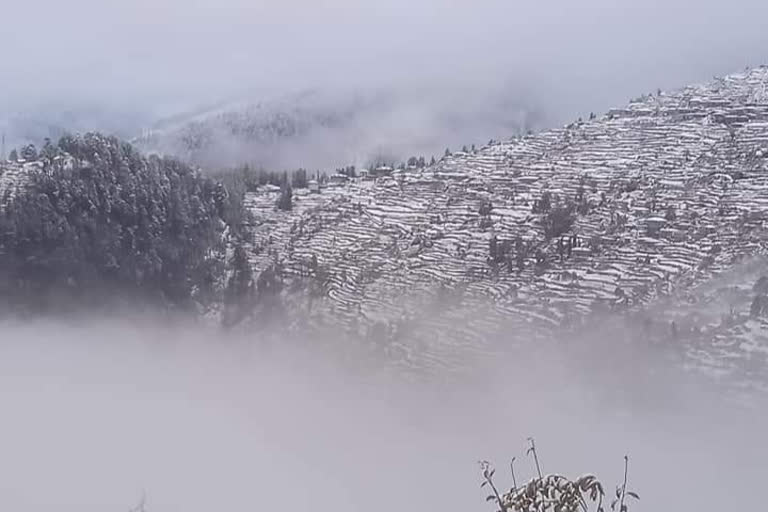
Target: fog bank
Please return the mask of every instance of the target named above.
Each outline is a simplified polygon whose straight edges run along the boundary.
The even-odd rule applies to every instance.
[[[220,511],[273,510],[292,507],[340,511],[491,510],[478,486],[477,460],[485,457],[498,463],[499,483],[508,485],[507,460],[517,455],[518,479],[532,476],[532,465],[524,455],[526,436],[535,435],[544,470],[574,476],[594,471],[611,490],[621,476],[623,454],[630,454],[630,484],[643,498],[636,510],[729,510],[754,508],[763,501],[756,492],[766,471],[765,415],[729,408],[718,397],[675,382],[674,374],[652,381],[635,378],[631,358],[623,369],[608,357],[585,366],[558,358],[557,352],[507,358],[453,383],[413,382],[370,367],[343,366],[327,354],[289,348],[312,340],[285,340],[285,347],[259,348],[258,340],[238,338],[197,327],[160,325],[150,322],[81,319],[68,323],[3,324],[0,328],[0,454],[0,495],[4,508],[16,512],[129,510],[145,492],[147,511]],[[621,406],[604,398],[610,386],[630,388],[639,399]],[[601,378],[590,378],[584,370],[601,368]]]

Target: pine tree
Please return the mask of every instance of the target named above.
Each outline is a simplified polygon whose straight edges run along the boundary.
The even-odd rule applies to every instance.
[[[48,159],[52,159],[56,156],[58,152],[56,147],[51,142],[50,138],[45,138],[44,145],[40,152],[40,157]]]
[[[37,152],[36,148],[34,144],[30,144],[22,148],[21,155],[22,158],[27,161],[32,161],[37,160]]]
[[[489,242],[489,254],[491,261],[496,262],[498,257],[498,240],[496,236],[497,235],[493,235]]]
[[[8,159],[9,161],[16,162],[18,159],[18,154],[16,149],[12,149],[9,154]]]
[[[293,172],[292,177],[292,188],[307,188],[308,184],[307,173],[305,169],[298,169]]]
[[[242,245],[235,245],[232,263],[233,272],[227,284],[228,300],[231,302],[238,301],[245,298],[254,285],[252,270],[248,261],[247,254]]]
[[[674,206],[670,204],[669,206],[668,204],[665,214],[665,219],[668,221],[673,222],[676,220],[677,216],[676,211]]]
[[[547,213],[551,208],[552,199],[550,191],[543,191],[540,201],[535,201],[532,209],[532,213]]]
[[[224,316],[221,322],[226,326],[230,326],[240,322],[243,318],[252,309],[255,290],[255,283],[252,270],[245,250],[241,244],[235,246],[232,264],[233,272],[228,281],[224,296],[225,306]]]
[[[290,211],[293,205],[292,202],[292,189],[289,183],[286,182],[283,186],[281,190],[280,195],[277,202],[277,209],[285,211]]]

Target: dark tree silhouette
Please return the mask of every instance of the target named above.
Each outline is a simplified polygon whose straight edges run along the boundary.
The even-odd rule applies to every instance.
[[[279,210],[287,211],[291,210],[293,206],[292,193],[292,189],[289,183],[285,183],[282,188],[276,205]]]
[[[37,159],[37,152],[36,148],[34,144],[29,144],[23,147],[21,151],[21,157],[25,160],[32,161]]]
[[[66,160],[42,160],[42,169],[30,171],[26,189],[15,196],[0,214],[0,296],[13,306],[36,309],[57,308],[84,301],[98,304],[115,296],[135,296],[143,302],[159,303],[175,307],[191,307],[194,301],[209,301],[216,295],[217,284],[223,275],[223,263],[218,256],[223,250],[229,194],[223,185],[201,175],[177,160],[142,156],[131,145],[97,134],[88,134],[81,137],[64,136],[55,147],[47,147],[46,152],[69,155]]]

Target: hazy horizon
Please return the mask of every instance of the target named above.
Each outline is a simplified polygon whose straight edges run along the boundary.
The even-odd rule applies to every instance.
[[[505,87],[523,96],[527,106],[544,114],[548,126],[604,110],[646,92],[682,86],[768,62],[768,35],[762,28],[768,5],[757,0],[738,0],[730,3],[675,0],[668,2],[588,0],[576,3],[559,0],[540,3],[481,0],[470,5],[432,0],[375,4],[344,0],[328,1],[248,2],[243,0],[136,2],[127,3],[75,0],[64,4],[48,0],[34,4],[17,3],[6,7],[4,29],[7,51],[0,70],[0,119],[18,115],[90,110],[105,113],[75,124],[75,130],[96,129],[118,131],[121,116],[129,132],[168,116],[233,98],[260,98],[265,95],[316,88],[350,90],[419,88],[425,100],[434,91],[448,98],[472,97],[475,103],[490,91]],[[513,134],[498,133],[490,137],[503,138]]]

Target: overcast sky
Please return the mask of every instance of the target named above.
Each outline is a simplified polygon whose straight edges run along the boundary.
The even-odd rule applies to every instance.
[[[334,82],[364,86],[370,83],[407,84],[417,79],[439,89],[467,83],[475,94],[482,94],[485,86],[511,81],[516,87],[534,89],[552,109],[570,114],[601,110],[658,87],[671,88],[768,61],[768,3],[763,0],[464,0],[355,0],[73,0],[3,1],[2,60],[0,67],[0,113],[28,109],[42,104],[95,103],[118,109],[171,111],[184,103],[213,101],[227,95],[270,88],[296,88]]]

